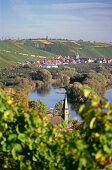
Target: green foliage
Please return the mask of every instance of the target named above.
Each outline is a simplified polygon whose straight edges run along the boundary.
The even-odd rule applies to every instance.
[[[107,82],[106,81],[105,75],[103,75],[104,73],[103,71],[103,74],[99,73],[100,72],[96,73],[95,71],[90,71],[89,76],[88,74],[88,78],[92,79],[96,79],[99,83],[104,84],[105,87]]]
[[[83,82],[83,84],[86,84],[92,88],[94,88],[95,91],[100,95],[102,95],[106,89],[106,88],[110,83],[110,82],[112,79],[112,75],[110,74],[110,70],[105,68],[106,67],[102,67],[102,66],[98,68],[96,68],[96,71],[92,70],[90,70],[89,75],[88,73],[87,77]]]
[[[86,102],[81,106],[79,114],[84,121],[81,125],[77,123],[73,124],[74,128],[72,132],[68,132],[64,130],[63,126],[59,125],[59,127],[53,127],[50,123],[46,115],[46,107],[42,101],[29,101],[28,96],[24,94],[22,87],[27,87],[27,84],[32,84],[30,75],[32,72],[36,73],[39,71],[36,67],[30,68],[32,67],[27,68],[11,67],[10,69],[6,67],[0,70],[0,77],[1,85],[8,80],[14,81],[18,83],[21,88],[18,92],[9,87],[4,90],[12,94],[13,94],[13,98],[7,94],[0,92],[0,165],[2,169],[65,169],[74,169],[78,170],[87,169],[102,169],[106,170],[107,169],[112,170],[112,134],[112,105],[105,101],[99,97],[93,92],[91,92],[90,88],[83,89],[83,86],[79,83],[73,83],[67,87],[67,92],[71,99],[73,104],[78,101],[81,103]],[[106,65],[103,67],[96,67],[95,64],[92,72],[90,68],[87,69],[89,70],[86,78],[82,82],[88,84],[98,90],[108,84],[112,80],[111,69],[112,71],[111,65],[108,69]],[[73,70],[64,68],[57,71],[49,73],[48,70],[42,70],[46,72],[43,72],[35,75],[40,78],[47,81],[51,79],[51,74],[57,78],[60,72],[62,77],[66,72],[67,76],[72,76]],[[56,107],[62,112],[62,103]],[[83,77],[81,72],[78,78]]]
[[[74,76],[76,73],[75,68],[71,68],[68,66],[64,66],[64,68],[63,66],[61,70],[62,74],[65,74],[70,77]]]
[[[95,92],[99,94],[100,95],[102,95],[103,94],[105,90],[105,86],[102,84],[100,84],[98,80],[89,78],[86,78],[83,83],[88,85],[89,87],[94,88]]]
[[[51,41],[55,43],[51,45],[47,45],[43,50],[54,53],[55,54],[65,56],[72,56],[76,55],[77,50],[81,58],[82,57],[86,57],[84,58],[91,57],[96,58],[100,56],[102,57],[109,58],[111,57],[112,49],[112,45],[110,45],[107,43],[96,43],[81,41],[75,42],[80,44],[79,46],[76,44],[67,40],[68,41],[64,40],[65,41],[57,40],[53,40]]]
[[[44,103],[44,102],[39,99],[36,101],[31,101],[33,100],[29,101],[29,106],[38,113],[48,114],[47,113],[47,107]]]
[[[53,44],[49,44],[44,47],[46,48],[34,48],[33,45],[34,41],[30,40],[22,40],[18,41],[14,40],[10,40],[2,41],[0,39],[0,48],[1,50],[5,50],[17,52],[21,53],[37,55],[38,56],[44,56],[49,57],[49,56],[53,57],[58,55],[67,56],[72,56],[76,55],[77,50],[80,56],[81,57],[85,57],[85,58],[89,57],[93,57],[96,58],[100,56],[101,57],[107,58],[111,58],[112,50],[112,45],[107,43],[93,43],[89,42],[79,41],[75,43],[71,42],[67,40],[62,41],[58,40],[52,40],[50,41],[54,43]],[[20,55],[13,53],[8,53],[1,51],[0,52],[0,66],[4,66],[13,64],[15,65],[18,63],[16,62],[33,61],[37,61],[38,59],[38,58],[30,56],[26,56]],[[75,44],[77,43],[81,44],[79,45]]]
[[[70,83],[77,82],[78,82],[82,83],[86,78],[88,74],[87,74],[78,73],[74,76],[75,75],[71,76],[70,81]]]
[[[74,76],[76,74],[75,69],[65,66],[64,66],[61,71],[61,80],[65,87],[66,86],[70,83],[70,78]]]
[[[48,70],[44,69],[41,69],[37,70],[37,71],[30,74],[30,75],[32,78],[32,80],[39,80],[47,83],[48,82],[49,82],[52,77],[50,72]]]
[[[4,86],[24,86],[24,87],[32,82],[32,81],[29,75],[30,71],[31,71],[30,68],[26,68],[14,67],[5,67],[1,69],[0,76],[0,82],[2,82]]]
[[[19,92],[14,93],[13,96],[13,97],[16,102],[16,103],[21,104],[21,102],[24,106],[28,106],[29,99],[27,94],[23,91],[24,92],[17,91]]]
[[[72,134],[70,135],[69,133],[62,129],[52,127],[47,118],[42,113],[38,114],[34,111],[31,109],[26,108],[21,105],[18,105],[13,102],[12,98],[11,98],[7,95],[0,92],[0,148],[0,160],[1,166],[2,168],[21,169],[65,169],[71,167],[71,168],[75,167],[74,157],[77,152],[75,148],[74,153],[72,152],[74,147],[78,148],[78,143],[74,144],[74,138]],[[80,145],[84,145],[81,143],[80,141]],[[81,154],[78,155],[81,156]]]
[[[17,104],[12,97],[7,94],[0,92],[0,165],[2,169],[34,169],[32,170],[41,169],[61,169],[65,170],[72,169],[80,170],[87,169],[87,170],[94,169],[107,169],[112,170],[112,105],[107,102],[93,93],[90,89],[86,87],[83,92],[84,96],[89,99],[85,104],[81,106],[79,113],[84,121],[82,124],[76,124],[77,122],[74,123],[75,127],[72,132],[68,132],[64,130],[63,126],[58,127],[54,127],[49,121],[45,114],[38,113],[30,108],[24,107],[21,103]]]
[[[69,85],[66,87],[66,89],[67,93],[72,104],[73,103],[78,102],[79,103],[83,103],[85,101],[85,97],[83,92],[83,88],[81,84],[77,82],[74,83]]]
[[[59,69],[56,69],[54,68],[50,70],[51,74],[53,79],[61,79],[61,73]]]
[[[44,50],[52,53],[56,55],[60,55],[65,56],[71,55],[69,56],[75,55],[76,51],[76,49],[72,48],[76,46],[67,45],[66,43],[65,43],[57,41],[55,41],[55,43],[51,45],[47,45],[44,49]]]
[[[0,88],[4,87],[3,86],[3,83],[1,81],[0,83]]]
[[[21,42],[11,40],[7,41],[1,41],[0,39],[0,50],[6,50],[16,52],[22,53],[35,55],[40,56],[48,56],[46,57],[52,56],[56,56],[55,54],[45,51],[44,51],[40,49],[33,48],[32,42],[32,40],[30,45],[28,44],[27,43],[27,39],[26,42],[22,44]],[[15,65],[18,63],[16,62],[32,61],[37,61],[38,59],[38,58],[30,56],[26,56],[13,53],[8,53],[0,51],[0,66],[4,66],[13,64]]]
[[[80,65],[74,65],[76,66],[71,65],[71,67],[75,68],[78,73],[74,75],[74,76],[70,78],[70,83],[79,82],[82,84],[87,84],[89,87],[94,88],[95,92],[99,93],[98,94],[98,95],[102,95],[102,97],[106,89],[106,87],[110,85],[112,80],[111,68],[112,66],[107,64],[102,65],[100,64],[101,65],[95,64],[82,64]]]
[[[93,63],[88,63],[84,64],[86,63],[83,63],[79,64],[73,64],[67,65],[71,68],[75,68],[76,72],[84,74],[88,74],[91,70],[93,70],[97,72],[100,72],[104,74],[106,73],[107,75],[107,71],[110,72],[109,70],[111,70],[112,66],[111,64],[105,64],[101,63],[103,64]],[[101,69],[104,68],[103,70]]]
[[[56,115],[62,116],[63,112],[64,100],[60,100],[55,106]]]
[[[86,102],[84,106],[83,104],[80,108],[80,109],[79,113],[84,120],[85,122],[85,127],[82,132],[84,134],[85,132],[85,135],[84,140],[85,140],[89,150],[91,152],[91,156],[90,154],[92,160],[98,167],[98,169],[112,169],[112,163],[111,159],[112,151],[112,104],[110,104],[103,99],[97,96],[98,95],[93,95],[92,98],[87,101]],[[89,97],[90,93],[90,91],[88,94]]]

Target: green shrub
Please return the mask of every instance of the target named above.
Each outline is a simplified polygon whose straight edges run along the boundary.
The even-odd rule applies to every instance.
[[[0,92],[0,165],[2,169],[31,169],[35,170],[38,169],[42,170],[44,169],[49,170],[56,169],[69,170],[67,169],[86,170],[95,169],[99,170],[101,169],[105,170],[107,169],[112,170],[112,105],[107,102],[103,99],[91,92],[90,88],[86,88],[83,93],[86,98],[89,98],[84,105],[82,105],[79,112],[81,116],[84,121],[82,125],[83,127],[78,128],[78,130],[74,129],[70,132],[65,131],[62,125],[58,127],[53,126],[50,122],[46,115],[37,112],[28,107],[26,107],[21,104],[17,104],[12,97],[7,94]]]
[[[47,114],[47,107],[44,103],[44,102],[39,99],[36,101],[31,101],[33,100],[29,101],[29,105],[31,109],[32,108],[34,111],[35,109],[37,113],[40,113]]]

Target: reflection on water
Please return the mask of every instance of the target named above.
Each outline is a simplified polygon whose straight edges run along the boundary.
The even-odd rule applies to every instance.
[[[41,96],[45,96],[44,97],[50,93],[51,91],[51,86],[49,85],[47,86],[42,86],[42,87],[37,89],[37,94]]]
[[[48,85],[50,86],[45,86],[39,89],[34,90],[29,93],[28,95],[31,100],[36,100],[40,99],[41,100],[46,104],[49,109],[54,108],[57,102],[58,103],[61,99],[62,101],[65,97],[65,92],[66,92],[64,88],[61,88],[52,86]],[[77,118],[80,122],[81,120],[80,116],[76,113],[74,109],[76,109],[76,107],[72,107],[74,106],[68,103],[69,113],[70,111],[71,117],[72,118],[77,117]]]
[[[58,103],[61,99],[62,101],[65,97],[65,89],[63,88],[59,88],[59,86],[53,86],[47,85],[49,86],[44,86],[41,88],[31,91],[28,95],[31,100],[36,100],[40,99],[41,100],[46,104],[49,109],[54,108],[57,102]],[[78,120],[81,121],[81,119],[79,115],[78,114],[77,115],[79,106],[78,104],[74,105],[73,105],[69,103],[68,102],[69,112],[71,114],[71,118],[77,117]],[[112,89],[108,89],[110,90],[107,90],[104,96],[111,104],[112,102]]]
[[[71,107],[72,110],[77,112],[77,114],[80,106],[80,104],[78,103],[74,103],[76,104],[71,104],[70,103]]]

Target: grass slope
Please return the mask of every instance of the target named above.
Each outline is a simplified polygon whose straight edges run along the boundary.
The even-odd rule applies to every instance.
[[[23,53],[27,54],[31,54],[39,56],[44,56],[48,57],[50,56],[52,57],[57,55],[46,51],[45,51],[38,49],[32,47],[34,46],[28,46],[27,44],[10,40],[7,41],[0,41],[0,50],[6,50],[11,51]],[[36,61],[39,59],[34,57],[29,56],[25,56],[18,54],[10,53],[2,52],[0,51],[0,66],[2,66],[12,64],[16,64],[17,62],[30,61]]]
[[[76,55],[77,51],[79,53],[80,57],[85,57],[83,58],[90,57],[95,58],[99,57],[112,58],[112,42],[111,44],[107,43],[94,42],[94,43],[87,41],[89,42],[85,42],[81,40],[79,41],[60,40],[22,40],[18,41],[14,40],[10,40],[6,41],[0,41],[0,49],[2,50],[6,50],[19,52],[21,53],[32,54],[40,56],[44,56],[48,57],[51,56],[51,57],[59,55],[66,56],[72,56]],[[38,60],[37,58],[29,56],[18,55],[13,53],[0,52],[0,65],[16,64],[17,62],[28,61],[34,61]],[[36,49],[35,47],[34,49],[33,45],[35,42],[37,45]],[[41,47],[42,44],[45,44],[45,47]]]
[[[81,45],[78,45],[72,42],[68,41],[62,41],[54,40],[56,41],[51,41],[55,43],[52,45],[47,45],[45,49],[46,50],[51,52],[55,54],[59,54],[63,56],[69,56],[67,55],[71,56],[76,55],[77,51],[80,55],[80,57],[90,57],[95,58],[93,57],[97,58],[99,57],[112,58],[112,44],[106,43],[95,43],[80,41],[75,42]]]

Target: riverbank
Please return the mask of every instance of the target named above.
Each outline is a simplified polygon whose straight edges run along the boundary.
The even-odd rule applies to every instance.
[[[61,88],[57,86],[49,85],[48,86],[44,86],[43,88],[36,89],[31,91],[28,95],[31,101],[32,100],[37,100],[39,99],[43,101],[47,106],[47,107],[53,111],[54,108],[57,102],[58,103],[61,99],[62,101],[65,97],[65,92],[66,92],[65,88]],[[74,119],[72,118],[77,117],[78,121],[80,121],[81,120],[79,115],[77,114],[75,110],[79,110],[78,109],[80,106],[78,102],[75,106],[69,103],[68,102],[69,107],[69,111],[71,114],[71,119]],[[110,94],[110,90],[112,93],[112,89],[108,90],[107,89],[107,93],[105,93],[104,98],[105,96],[108,101],[108,95]]]
[[[30,92],[28,95],[31,101],[32,100],[36,100],[40,99],[41,100],[46,104],[49,109],[53,110],[55,106],[60,100],[64,100],[66,91],[65,88],[62,88],[51,85],[49,85],[49,86],[41,88],[42,89],[36,89]],[[74,119],[72,118],[77,117],[78,121],[80,121],[81,120],[79,115],[74,111],[76,110],[73,110],[71,105],[72,104],[68,103],[69,111],[71,115],[71,119]]]

